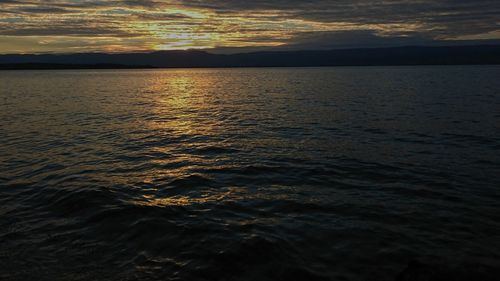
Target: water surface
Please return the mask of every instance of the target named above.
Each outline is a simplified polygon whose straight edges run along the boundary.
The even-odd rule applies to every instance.
[[[459,264],[479,264],[492,268],[500,265],[500,66],[457,66],[449,67],[384,67],[144,70],[60,71],[2,71],[0,80],[0,280],[222,280],[392,280],[413,258],[427,258]]]

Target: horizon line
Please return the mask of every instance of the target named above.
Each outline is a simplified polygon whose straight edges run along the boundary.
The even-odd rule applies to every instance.
[[[185,53],[189,52],[194,53],[206,53],[214,55],[229,55],[246,54],[272,52],[280,53],[289,52],[287,53],[297,52],[316,52],[329,51],[352,50],[388,49],[417,48],[450,48],[473,47],[490,47],[495,46],[500,47],[500,42],[493,42],[489,43],[483,42],[475,44],[470,43],[468,44],[442,44],[437,45],[423,44],[413,44],[397,46],[374,46],[352,47],[326,48],[314,48],[294,49],[290,49],[275,47],[268,49],[248,51],[242,50],[246,48],[241,46],[242,52],[224,53],[219,53],[213,52],[224,48],[226,47],[198,49],[197,48],[181,49],[159,50],[144,50],[107,52],[105,51],[68,52],[45,52],[23,53],[0,53],[0,56],[31,55],[67,55],[90,54],[104,54],[109,55],[132,54],[142,54],[165,53]]]

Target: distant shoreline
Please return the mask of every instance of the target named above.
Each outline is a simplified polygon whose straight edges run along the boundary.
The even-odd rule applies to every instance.
[[[434,47],[416,46],[385,48],[346,49],[323,50],[283,51],[267,51],[247,53],[227,54],[216,54],[198,50],[176,51],[160,51],[148,53],[87,53],[65,54],[26,54],[0,55],[0,70],[46,70],[71,69],[145,69],[168,68],[227,68],[250,67],[321,67],[344,66],[403,66],[426,65],[500,65],[500,45],[478,45],[476,46],[446,46]]]
[[[0,64],[0,71],[32,70],[131,70],[135,69],[140,70],[146,70],[155,69],[159,70],[164,69],[209,69],[238,68],[317,68],[340,67],[373,67],[378,66],[382,67],[399,66],[475,66],[473,65],[482,66],[491,66],[500,65],[500,63],[483,63],[479,64],[475,63],[469,64],[390,64],[368,65],[333,65],[313,66],[315,65],[307,66],[219,66],[215,67],[197,66],[183,67],[185,66],[173,67],[136,66],[132,65],[103,65],[97,64],[83,65],[77,64],[79,65],[38,64]]]
[[[108,69],[152,69],[157,68],[152,66],[134,65],[127,65],[105,64],[62,64],[40,63],[21,63],[17,64],[0,64],[0,71],[3,70],[83,70],[87,69],[91,70]]]

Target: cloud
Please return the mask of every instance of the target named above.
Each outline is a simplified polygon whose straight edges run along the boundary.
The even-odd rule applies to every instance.
[[[50,38],[75,37],[89,37],[89,49],[93,49],[96,41],[107,43],[111,37],[116,39],[113,44],[137,44],[135,48],[183,48],[191,46],[198,48],[270,47],[295,48],[323,48],[349,46],[378,46],[408,44],[430,44],[437,41],[473,38],[486,39],[499,39],[499,26],[500,2],[496,0],[348,0],[276,0],[272,1],[256,0],[163,0],[0,0],[0,36],[12,37],[35,36]],[[116,49],[129,49],[135,46],[127,45]],[[132,41],[117,40],[121,38],[136,38]],[[3,48],[0,52],[15,51]],[[24,44],[19,47],[21,51],[26,48]],[[76,40],[82,44],[86,42]]]
[[[421,35],[417,33],[415,34],[394,35],[389,37],[385,37],[378,34],[372,30],[340,30],[342,31],[326,32],[306,32],[298,35],[291,39],[289,43],[282,47],[285,49],[291,49],[295,50],[300,49],[323,49],[346,48],[386,47],[391,46],[420,45],[424,45],[431,44],[432,39]]]

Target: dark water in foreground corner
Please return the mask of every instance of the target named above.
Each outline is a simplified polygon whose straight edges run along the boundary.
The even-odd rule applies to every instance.
[[[500,261],[500,67],[459,66],[453,67],[384,67],[344,68],[87,71],[0,72],[0,280],[393,280],[412,258],[429,258],[455,264],[480,264],[493,269]]]

